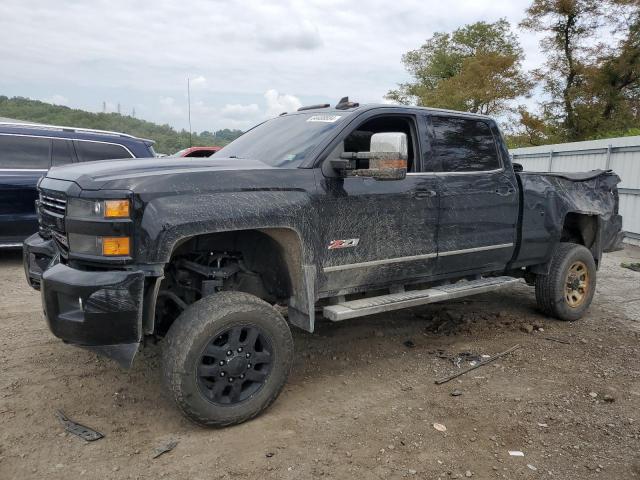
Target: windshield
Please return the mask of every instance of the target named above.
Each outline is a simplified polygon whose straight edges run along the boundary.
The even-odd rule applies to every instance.
[[[253,159],[261,161],[275,167],[286,168],[295,168],[307,159],[316,146],[328,136],[341,122],[347,114],[319,113],[308,113],[283,116],[272,119],[250,130],[215,154],[218,157]]]

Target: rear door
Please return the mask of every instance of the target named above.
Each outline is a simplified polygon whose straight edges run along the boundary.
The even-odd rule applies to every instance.
[[[439,165],[440,193],[437,273],[442,274],[475,270],[491,271],[503,269],[511,258],[515,247],[518,211],[517,184],[512,172],[506,170],[497,143],[498,130],[489,119],[447,115],[432,115],[430,119],[433,155],[435,163]]]
[[[20,244],[24,239],[38,230],[35,203],[37,196],[36,186],[39,179],[45,175],[50,165],[50,153],[51,139],[42,137],[6,134],[0,134],[0,244]]]

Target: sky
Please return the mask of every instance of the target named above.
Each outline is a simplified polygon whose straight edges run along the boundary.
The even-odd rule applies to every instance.
[[[525,69],[535,68],[543,62],[537,36],[516,27],[531,0],[384,0],[358,1],[336,0],[274,1],[192,0],[179,2],[164,0],[1,0],[0,5],[0,95],[22,96],[91,111],[117,111],[119,103],[121,112],[158,123],[166,123],[177,128],[188,128],[187,99],[187,78],[191,87],[191,114],[193,130],[245,129],[269,117],[309,104],[336,103],[343,95],[362,103],[381,103],[386,93],[408,78],[401,62],[402,53],[419,47],[435,32],[449,31],[475,21],[493,22],[503,17],[510,21],[526,54]]]

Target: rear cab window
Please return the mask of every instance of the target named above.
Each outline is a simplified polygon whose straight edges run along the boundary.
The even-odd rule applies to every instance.
[[[50,166],[50,139],[46,138],[25,136],[21,135],[10,135],[0,134],[0,169],[36,169],[47,170]]]
[[[495,139],[489,124],[485,121],[477,119],[441,116],[431,116],[433,131],[432,147],[435,162],[440,165],[443,172],[483,172],[501,169],[501,164]]]
[[[74,140],[79,162],[84,162],[111,159],[132,158],[132,155],[124,146],[116,144],[82,140]]]

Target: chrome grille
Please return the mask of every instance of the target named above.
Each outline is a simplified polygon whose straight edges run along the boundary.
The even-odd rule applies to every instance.
[[[42,209],[48,213],[54,216],[60,217],[64,217],[66,210],[67,199],[57,198],[41,193],[40,192],[39,201]]]
[[[51,190],[41,190],[39,194],[38,207],[39,233],[44,238],[53,238],[53,239],[64,257],[68,249],[68,243],[65,228],[65,219],[67,202],[65,193]]]

